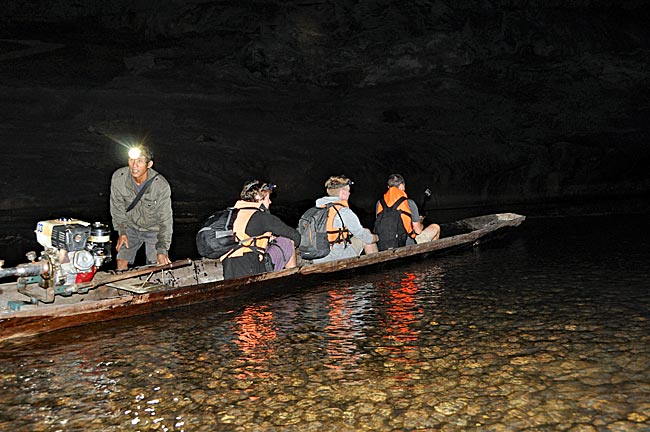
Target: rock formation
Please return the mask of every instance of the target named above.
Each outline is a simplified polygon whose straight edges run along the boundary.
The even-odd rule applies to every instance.
[[[255,0],[243,1],[177,0],[141,1],[126,0],[29,2],[6,0],[0,18],[0,138],[3,170],[0,218],[5,222],[4,235],[15,235],[15,225],[28,224],[27,239],[36,220],[60,216],[109,220],[107,197],[111,171],[127,162],[123,145],[144,139],[156,150],[156,166],[172,183],[178,225],[195,224],[213,208],[232,203],[245,179],[259,177],[279,184],[275,210],[291,219],[321,193],[323,181],[332,173],[344,173],[356,180],[352,202],[369,213],[390,172],[403,172],[414,196],[428,186],[435,192],[427,207],[444,219],[444,209],[478,207],[507,210],[517,207],[607,201],[600,211],[643,208],[650,192],[649,107],[649,1],[640,0],[527,0],[416,0],[405,2],[386,0]]]

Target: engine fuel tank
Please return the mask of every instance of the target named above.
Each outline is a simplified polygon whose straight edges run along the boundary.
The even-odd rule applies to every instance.
[[[90,224],[86,222],[76,219],[66,219],[62,218],[60,219],[42,221],[38,222],[35,232],[37,241],[41,245],[45,248],[54,248],[70,252],[82,250],[85,248],[88,239],[90,235]]]

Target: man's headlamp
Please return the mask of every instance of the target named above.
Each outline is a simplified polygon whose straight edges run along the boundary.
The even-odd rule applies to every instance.
[[[332,176],[326,181],[325,186],[328,189],[337,189],[342,188],[346,186],[350,186],[354,184],[354,182],[345,176],[341,175],[342,176]]]
[[[268,184],[264,184],[261,188],[262,191],[267,191],[265,190],[273,191],[276,187],[276,185],[272,183],[266,183]]]
[[[276,185],[272,183],[265,183],[259,180],[253,180],[244,186],[244,192],[255,191],[263,192],[264,191],[273,191],[276,187]]]
[[[133,147],[129,149],[128,154],[129,158],[132,159],[137,159],[141,157],[142,156],[142,152],[141,148],[137,147]]]
[[[129,149],[128,154],[129,158],[132,159],[144,158],[147,162],[153,160],[153,154],[152,150],[148,147],[143,145],[137,145]]]

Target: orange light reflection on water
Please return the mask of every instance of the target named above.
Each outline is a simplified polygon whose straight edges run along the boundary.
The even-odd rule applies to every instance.
[[[341,371],[345,370],[350,371],[357,365],[359,359],[357,338],[363,337],[361,323],[357,316],[356,308],[362,307],[363,303],[361,299],[355,297],[355,293],[352,289],[348,288],[344,290],[330,290],[327,297],[329,303],[328,314],[328,323],[325,329],[327,336],[326,352],[331,360],[325,366],[334,370]]]
[[[272,342],[277,338],[277,333],[275,330],[274,315],[267,305],[253,305],[245,308],[244,310],[235,320],[238,326],[235,331],[236,337],[234,341],[248,361],[245,367],[237,377],[241,379],[252,379],[267,378],[271,376],[268,365],[268,360],[276,354],[276,350]]]
[[[413,347],[405,344],[418,340],[418,331],[414,329],[413,324],[417,322],[418,318],[422,313],[422,309],[418,307],[416,302],[415,297],[419,290],[418,283],[418,277],[415,273],[407,272],[401,280],[397,288],[390,290],[388,300],[386,329],[387,337],[395,342],[405,346],[412,351]]]
[[[409,371],[418,370],[417,365],[419,357],[417,353],[419,336],[418,322],[423,316],[423,311],[418,302],[418,297],[421,281],[424,276],[411,272],[405,272],[403,276],[399,282],[387,281],[389,288],[386,295],[385,314],[382,324],[385,343],[381,349],[386,359],[386,364],[392,364],[393,378],[400,381],[408,382],[417,378]]]

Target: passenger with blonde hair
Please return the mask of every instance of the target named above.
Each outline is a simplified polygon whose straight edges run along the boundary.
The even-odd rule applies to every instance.
[[[379,238],[368,229],[363,227],[358,217],[349,207],[348,201],[350,196],[352,181],[344,175],[332,176],[324,183],[328,195],[317,199],[316,206],[323,207],[332,204],[329,210],[327,223],[328,239],[331,250],[327,256],[313,260],[314,263],[319,263],[333,261],[358,256],[363,252],[367,254],[378,252],[376,243]]]

